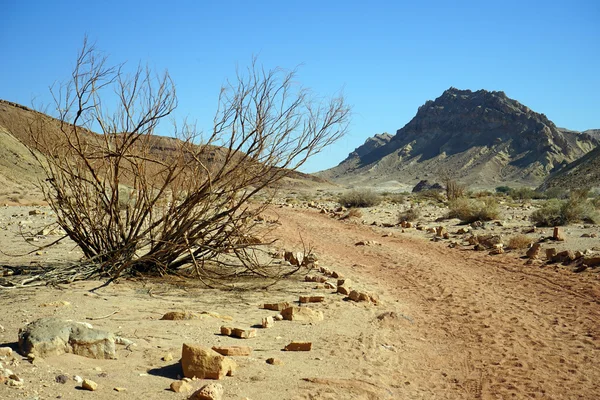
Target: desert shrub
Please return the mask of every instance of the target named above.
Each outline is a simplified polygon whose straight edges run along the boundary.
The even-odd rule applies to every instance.
[[[524,249],[529,247],[533,241],[533,239],[524,234],[517,234],[509,238],[507,246],[510,249]]]
[[[516,188],[510,191],[509,196],[515,200],[521,200],[542,199],[544,198],[544,194],[535,190],[525,187],[520,188]]]
[[[540,209],[533,212],[530,218],[533,223],[538,226],[555,226],[564,225],[581,221],[595,223],[600,222],[600,217],[597,210],[592,201],[587,199],[587,192],[580,191],[576,191],[570,194],[569,200],[563,201],[556,199],[551,199],[545,202]]]
[[[414,207],[411,207],[405,211],[399,213],[398,216],[398,221],[399,223],[404,222],[412,222],[416,220],[420,217],[421,214],[419,209]]]
[[[508,186],[499,186],[495,188],[496,193],[506,194],[510,194],[510,193],[512,190],[513,189]]]
[[[354,189],[345,193],[339,196],[338,203],[341,205],[347,207],[356,207],[360,208],[376,206],[381,202],[381,196],[373,191],[366,189]]]
[[[559,188],[553,188],[546,190],[544,193],[544,197],[547,199],[566,199],[568,198],[568,194],[566,190]]]
[[[418,202],[429,201],[427,200],[439,203],[443,203],[445,200],[443,193],[438,190],[432,189],[431,190],[427,190],[419,192],[415,195],[415,200]]]
[[[552,199],[543,203],[541,208],[535,211],[531,214],[530,219],[536,226],[551,226],[564,225],[566,222],[562,213],[562,211],[564,204],[563,202],[557,199]]]
[[[383,193],[382,196],[385,201],[392,204],[401,204],[405,202],[406,200],[406,194],[404,193]]]
[[[484,191],[480,191],[473,193],[472,193],[471,197],[478,198],[482,198],[495,196],[493,195],[495,194],[489,191],[483,190]]]
[[[449,201],[452,201],[465,196],[467,188],[466,186],[458,183],[457,181],[449,179],[445,179],[446,191],[446,196]]]
[[[489,197],[477,200],[465,198],[460,198],[450,202],[449,205],[449,209],[448,218],[457,218],[461,220],[461,222],[469,223],[477,221],[487,221],[499,218],[500,215],[496,199],[492,197]]]

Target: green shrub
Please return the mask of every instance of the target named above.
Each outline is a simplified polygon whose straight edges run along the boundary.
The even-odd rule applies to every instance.
[[[381,201],[381,196],[378,194],[366,189],[360,190],[355,189],[348,192],[341,194],[338,200],[339,204],[345,207],[357,207],[359,208],[377,206]]]
[[[383,193],[382,196],[385,201],[392,204],[401,204],[405,202],[406,200],[406,194],[402,193]]]
[[[566,190],[559,188],[553,188],[549,189],[544,192],[544,196],[548,199],[566,199],[568,198],[568,194]]]
[[[475,200],[474,199],[462,198],[457,199],[449,203],[449,209],[448,218],[457,218],[461,220],[461,222],[469,223],[477,221],[486,221],[498,219],[500,215],[496,199],[492,197],[489,197]]]
[[[495,190],[497,193],[508,194],[512,191],[512,190],[513,189],[508,186],[498,186],[500,187],[496,187]]]
[[[545,202],[540,209],[533,212],[530,218],[533,223],[538,226],[555,226],[564,225],[581,221],[585,222],[596,223],[600,222],[600,217],[597,210],[592,201],[588,200],[586,192],[578,191],[571,193],[569,200],[563,201],[556,199],[551,199]]]
[[[516,200],[524,200],[539,199],[543,199],[544,197],[543,193],[534,190],[526,187],[519,188],[513,189],[509,192],[510,197]]]

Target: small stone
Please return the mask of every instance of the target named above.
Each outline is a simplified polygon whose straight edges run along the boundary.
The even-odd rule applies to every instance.
[[[446,227],[442,226],[439,226],[435,228],[435,232],[437,237],[444,237],[444,235],[447,235],[447,231]]]
[[[239,346],[219,347],[216,346],[211,349],[224,356],[249,356],[252,352],[253,348],[246,346]]]
[[[183,393],[191,391],[192,387],[190,384],[184,381],[180,380],[176,381],[175,381],[170,384],[170,389],[174,392],[179,393]]]
[[[230,336],[242,339],[247,339],[256,337],[257,333],[257,329],[249,329],[247,330],[239,328],[233,328]]]
[[[285,346],[284,351],[311,351],[312,347],[312,343],[310,342],[291,342],[291,343]]]
[[[341,278],[337,280],[337,286],[343,286],[350,287],[351,285],[351,280],[346,278]]]
[[[282,311],[282,315],[285,320],[294,321],[302,321],[309,322],[322,321],[324,318],[323,312],[306,307],[297,307],[293,306],[295,307],[290,307]]]
[[[82,377],[76,375],[76,376],[73,377],[73,378],[78,384],[82,384],[83,382],[83,378],[80,378]]]
[[[284,319],[283,315],[279,314],[278,314],[274,316],[273,317],[275,321],[282,321]]]
[[[283,361],[277,358],[269,358],[265,361],[269,364],[272,365],[282,365],[284,364]]]
[[[232,332],[232,328],[224,326],[221,326],[220,331],[221,335],[227,336],[231,336]]]
[[[0,358],[2,358],[7,357],[5,358],[12,357],[13,354],[12,349],[13,348],[8,347],[0,347]]]
[[[557,253],[557,249],[555,248],[547,248],[546,251],[546,257],[548,260],[552,260],[556,255]]]
[[[345,295],[349,295],[351,290],[343,286],[338,286],[337,290],[337,294],[338,293]]]
[[[98,387],[97,383],[91,380],[86,379],[84,379],[81,385],[82,389],[90,391],[96,391]]]
[[[291,305],[287,302],[281,302],[279,303],[267,303],[263,304],[263,309],[266,309],[274,311],[281,311],[286,308],[287,308]]]
[[[118,392],[124,392],[128,389],[121,387],[116,387],[112,389],[115,391]]]
[[[335,285],[329,281],[324,283],[324,288],[327,289],[336,289],[336,285]]]
[[[341,273],[334,271],[333,270],[331,277],[336,279],[340,279],[344,277],[343,276]]]
[[[170,353],[168,353],[160,359],[163,361],[168,362],[173,360],[173,355]]]
[[[530,259],[535,259],[539,258],[540,250],[541,252],[541,244],[539,243],[534,243],[530,249],[526,252],[526,256]]]
[[[299,302],[302,303],[315,303],[322,302],[326,299],[325,298],[324,296],[300,296],[299,298]]]
[[[274,319],[272,316],[270,316],[262,318],[262,324],[261,322],[262,327],[266,329],[269,328],[273,327],[274,325],[275,320]]]
[[[223,398],[224,390],[223,385],[216,383],[211,383],[202,387],[201,389],[194,393],[191,399],[196,400],[220,400]]]
[[[564,241],[565,239],[559,227],[554,227],[553,232],[553,240],[560,241]]]
[[[197,314],[187,311],[170,311],[172,312],[168,312],[161,317],[161,320],[184,320],[201,319],[201,316]]]
[[[62,384],[64,384],[69,381],[69,377],[63,374],[62,374],[55,376],[55,382]]]

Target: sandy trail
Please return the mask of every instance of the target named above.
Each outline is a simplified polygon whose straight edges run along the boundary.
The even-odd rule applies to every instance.
[[[358,365],[354,373],[357,385],[365,385],[363,380],[386,388],[391,398],[483,399],[514,398],[595,399],[600,396],[600,284],[596,273],[578,275],[565,270],[524,266],[524,262],[511,256],[489,256],[485,253],[447,248],[444,243],[433,243],[401,233],[395,233],[393,237],[382,237],[383,229],[338,221],[311,210],[279,208],[271,210],[280,217],[283,226],[274,233],[288,246],[300,246],[300,236],[305,243],[313,245],[323,261],[366,283],[369,289],[381,293],[385,302],[383,308],[396,311],[400,317],[375,325],[363,339],[345,349],[350,357],[356,357]],[[381,245],[355,246],[360,240],[375,240]],[[377,349],[382,346],[392,349],[387,356]],[[343,386],[349,383],[329,381],[328,386]],[[388,228],[386,232],[400,231]]]

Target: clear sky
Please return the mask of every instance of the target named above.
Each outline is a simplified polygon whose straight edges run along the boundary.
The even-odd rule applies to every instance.
[[[198,119],[198,126],[210,130],[220,86],[226,79],[234,76],[236,66],[246,66],[255,54],[266,67],[293,68],[301,64],[298,80],[319,94],[332,95],[342,89],[354,112],[349,134],[332,147],[309,162],[302,170],[310,172],[335,166],[368,137],[381,132],[393,133],[407,123],[426,100],[438,98],[446,88],[500,90],[534,110],[545,114],[559,126],[577,130],[600,128],[600,1],[526,1],[437,1],[311,1],[156,1],[152,0],[88,1],[6,1],[0,1],[0,97],[29,106],[33,99],[50,104],[48,88],[53,82],[68,78],[85,34],[116,63],[127,61],[134,67],[140,61],[160,70],[168,69],[177,86],[179,102],[178,115]]]

